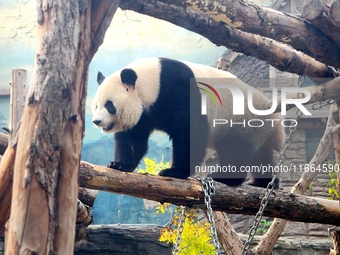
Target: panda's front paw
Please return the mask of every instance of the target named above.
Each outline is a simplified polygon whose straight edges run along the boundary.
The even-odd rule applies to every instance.
[[[135,169],[130,165],[122,164],[122,163],[115,161],[111,162],[108,162],[110,163],[106,166],[109,168],[110,168],[121,171],[126,172],[131,172]]]
[[[118,163],[120,162],[113,161],[112,162],[108,162],[110,163],[106,166],[109,168],[115,169],[118,170],[123,171],[123,168],[121,164]]]

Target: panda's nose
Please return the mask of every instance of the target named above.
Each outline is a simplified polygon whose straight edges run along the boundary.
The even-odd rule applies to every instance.
[[[98,126],[101,122],[101,120],[93,120],[93,123]]]

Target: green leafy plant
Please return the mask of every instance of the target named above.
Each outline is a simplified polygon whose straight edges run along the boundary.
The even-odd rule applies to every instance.
[[[312,195],[312,191],[313,185],[314,184],[310,183],[307,188],[306,190],[306,194],[308,195]]]
[[[328,174],[329,178],[330,178],[327,184],[328,190],[328,194],[330,195],[329,199],[333,200],[335,199],[339,199],[338,185],[337,180],[337,171],[338,169],[336,168],[337,166],[335,161],[333,160],[328,160],[324,162],[324,163],[328,168],[330,172]]]
[[[330,200],[339,199],[339,194],[337,184],[337,174],[336,172],[332,172],[328,174],[330,178],[330,179],[327,184],[328,189],[328,193],[330,196]]]
[[[152,159],[148,158],[144,158],[144,161],[145,169],[139,168],[137,172],[140,173],[145,173],[153,175],[158,175],[162,169],[170,168],[170,162],[164,162],[164,158],[162,155],[162,159],[158,164],[157,160]]]
[[[215,248],[211,241],[210,223],[202,223],[196,221],[197,213],[195,209],[187,209],[185,219],[183,225],[182,240],[180,246],[181,251],[181,255],[197,255],[201,254],[208,255],[216,254]],[[159,240],[166,243],[171,244],[175,243],[177,236],[177,229],[180,223],[178,213],[172,219],[169,225],[161,230],[161,234]],[[138,171],[140,173],[145,173],[153,175],[157,175],[163,169],[170,168],[170,162],[164,162],[162,157],[161,163],[156,161],[155,159],[145,158],[144,161],[145,169],[140,168]],[[156,210],[156,214],[162,213],[163,214],[168,210],[170,210],[170,203],[160,203]],[[178,206],[175,210],[176,211],[180,210]]]
[[[264,220],[266,219],[262,220],[261,221],[259,225],[259,226],[256,231],[256,235],[264,235],[268,230],[273,221],[269,220]]]
[[[197,213],[195,209],[188,209],[186,212],[186,216],[183,225],[183,229],[181,237],[181,242],[179,247],[181,251],[181,255],[205,254],[204,255],[216,254],[215,248],[211,240],[210,224],[208,222],[204,223],[198,222],[195,220],[197,217]],[[170,225],[161,230],[161,235],[159,241],[168,243],[169,244],[174,244],[176,240],[177,236],[177,228],[179,227],[180,223],[179,215],[177,213],[173,218]],[[175,209],[179,211],[179,208]]]

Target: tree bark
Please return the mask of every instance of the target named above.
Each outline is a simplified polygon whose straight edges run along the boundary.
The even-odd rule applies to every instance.
[[[106,1],[99,2],[87,0],[70,1],[62,0],[56,2],[48,0],[39,0],[37,5],[38,9],[38,43],[37,56],[24,113],[18,135],[17,154],[15,160],[11,214],[11,222],[9,228],[5,254],[73,254],[78,188],[78,173],[81,147],[84,129],[84,115],[88,66],[93,55],[99,45],[91,44],[91,5],[97,6],[108,2],[113,6],[110,10],[117,9],[118,2]],[[111,20],[114,12],[109,13],[107,8],[104,12],[104,20]]]
[[[306,87],[309,91],[311,94],[311,98],[308,102],[308,104],[312,104],[318,102],[322,102],[331,99],[336,100],[340,99],[340,77],[337,77],[325,83],[314,86]],[[287,93],[286,96],[287,99],[295,99],[302,98],[305,96],[302,96],[300,92],[296,93]],[[281,99],[279,96],[277,107],[275,112],[281,112]],[[286,105],[286,110],[288,110],[293,108],[296,106],[293,104],[288,104],[290,105]]]
[[[4,232],[5,225],[9,218],[10,214],[11,203],[12,185],[13,172],[15,156],[16,152],[14,148],[10,147],[8,147],[0,161],[0,205],[1,210],[0,217],[0,234]],[[8,143],[8,139],[5,139],[6,143]]]
[[[83,203],[88,206],[92,207],[96,198],[98,191],[96,190],[92,190],[80,187],[78,193],[78,199]]]
[[[184,180],[165,177],[134,173],[128,173],[83,162],[81,162],[80,175],[80,185],[84,187],[139,197],[157,201],[162,203],[167,202],[177,205],[192,206],[204,204],[204,198],[201,183],[196,180]],[[274,191],[270,197],[270,201],[264,212],[264,216],[284,218],[293,221],[316,222],[326,224],[340,225],[340,209],[337,202],[324,199],[307,197],[280,191]],[[245,185],[238,188],[231,188],[215,181],[216,193],[213,198],[212,205],[213,210],[217,211],[221,211],[229,213],[255,215],[257,212],[262,198],[264,194],[264,189]],[[319,215],[323,215],[322,219]]]
[[[120,7],[123,9],[133,10],[137,12],[168,21],[172,23],[202,35],[217,45],[222,45],[227,47],[232,50],[241,52],[247,55],[253,56],[265,61],[280,70],[294,73],[307,75],[313,77],[334,77],[327,65],[319,62],[314,59],[295,50],[289,46],[255,34],[247,33],[237,29],[223,25],[202,13],[158,1],[154,2],[146,0],[137,0],[135,1],[122,1]]]
[[[93,221],[92,210],[89,206],[85,205],[80,201],[78,200],[77,210],[77,214],[75,230],[76,230],[75,237],[75,241],[79,241],[86,238],[86,229],[92,222]]]
[[[131,1],[127,0],[123,0],[120,6],[123,9],[133,10],[137,12],[168,21],[174,24],[185,28],[202,35],[218,45],[223,45],[229,48],[246,54],[250,50],[246,47],[240,47],[236,49],[237,45],[228,42],[232,39],[229,35],[231,30],[235,34],[240,30],[251,33],[270,38],[290,45],[297,50],[303,52],[319,61],[336,67],[340,67],[340,61],[338,57],[340,54],[340,49],[338,45],[326,36],[318,31],[314,26],[297,17],[282,13],[278,11],[248,3],[243,0],[217,0],[213,1],[201,0],[187,0],[176,6],[176,2],[165,0],[160,1],[142,0]],[[268,61],[263,58],[262,53],[258,54],[253,50],[253,56],[265,61]],[[260,42],[261,37],[256,41]],[[261,47],[260,43],[256,48]]]
[[[302,17],[306,19],[330,38],[339,46],[340,44],[340,36],[339,27],[333,24],[328,14],[329,14],[330,9],[328,5],[320,0],[313,0],[305,5],[302,12]],[[340,15],[340,13],[338,10],[338,15]],[[335,6],[334,2],[333,5]]]
[[[340,0],[337,0],[333,2],[330,8],[330,12],[329,15],[330,19],[335,26],[339,27],[340,25]]]
[[[226,254],[229,255],[242,254],[243,246],[243,245],[240,238],[235,230],[231,224],[228,218],[225,214],[225,213],[218,211],[214,211],[213,214],[215,219],[218,236],[220,242]]]

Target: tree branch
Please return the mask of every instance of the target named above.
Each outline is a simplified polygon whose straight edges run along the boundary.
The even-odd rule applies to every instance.
[[[240,0],[236,1],[232,0],[215,0],[214,2],[203,0],[198,1],[188,0],[179,6],[174,5],[172,1],[165,0],[161,1],[143,0],[130,1],[128,0],[123,0],[119,6],[124,10],[131,10],[157,18],[162,19],[202,35],[217,45],[222,45],[234,50],[256,57],[267,62],[280,70],[302,74],[301,67],[295,65],[298,69],[294,72],[294,68],[286,69],[295,63],[286,59],[297,54],[304,58],[304,55],[298,51],[301,51],[311,56],[324,63],[338,67],[340,66],[340,59],[336,56],[340,55],[340,49],[337,44],[321,33],[312,25],[296,17],[273,10],[269,8],[260,7]],[[262,36],[268,37],[289,44],[297,50],[295,51],[288,51],[289,47],[283,47],[285,53],[280,53],[274,49],[282,45]],[[283,58],[283,61],[278,61],[279,65],[269,59],[273,56],[274,51],[278,56],[274,55],[275,59]],[[289,52],[288,57],[283,57],[286,52]],[[319,74],[314,75],[310,72],[311,77],[315,77]],[[265,57],[265,52],[271,53]],[[320,77],[329,77],[329,75],[325,75]]]
[[[197,180],[185,180],[166,177],[156,176],[134,173],[127,173],[87,163],[88,162],[81,162],[80,175],[80,186],[87,188],[101,190],[128,195],[154,200],[162,203],[167,202],[177,205],[192,206],[204,204],[204,198],[201,183]],[[306,197],[280,191],[274,191],[270,197],[270,201],[264,212],[264,216],[284,218],[293,221],[316,222],[326,224],[340,225],[340,209],[337,202],[324,199]],[[242,186],[238,188],[231,188],[215,181],[216,193],[213,198],[212,205],[213,210],[236,214],[241,214],[256,215],[262,198],[264,194],[264,189],[247,186]],[[295,211],[290,209],[295,207]]]
[[[241,241],[241,239],[231,224],[228,218],[225,214],[225,213],[218,211],[213,211],[213,214],[215,219],[216,227],[218,235],[218,238],[224,251],[225,251],[226,255],[230,255],[241,254],[243,249],[243,245]]]
[[[311,98],[308,102],[308,104],[312,104],[317,102],[321,102],[332,99],[337,101],[340,97],[340,77],[337,77],[325,83],[314,86],[306,87],[310,92],[311,94]],[[286,96],[287,99],[295,99],[302,98],[305,96],[302,96],[300,92],[298,93],[287,93]],[[278,100],[277,107],[275,112],[281,112],[281,97],[279,97]],[[292,104],[288,104],[290,105],[286,105],[286,110],[292,109],[296,105]]]
[[[204,12],[216,21],[243,31],[254,33],[280,41],[289,44],[296,49],[304,52],[322,62],[339,67],[339,59],[334,56],[330,56],[330,54],[335,54],[334,51],[340,54],[340,48],[333,41],[322,34],[312,25],[297,17],[271,9],[272,8],[262,7],[244,0],[214,0],[213,4],[207,0],[186,0],[187,7],[191,8],[195,10]]]

